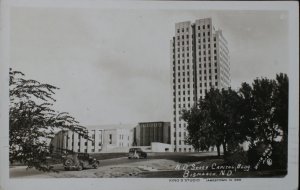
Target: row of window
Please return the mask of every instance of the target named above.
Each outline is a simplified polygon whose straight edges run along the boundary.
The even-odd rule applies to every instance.
[[[202,29],[207,29],[205,28],[210,29],[210,25],[208,24],[206,25],[202,25]],[[185,28],[181,28],[181,32],[183,32],[187,31],[188,32],[189,31],[189,27]],[[201,30],[201,25],[198,25],[197,29],[198,27],[198,30]],[[180,33],[180,29],[178,27],[177,32],[178,33]]]
[[[206,33],[204,32],[203,32],[202,35],[204,38]],[[199,31],[198,36],[199,37],[201,37],[201,33]],[[210,32],[207,32],[207,35],[210,36]],[[214,37],[214,39],[215,39],[215,38]]]
[[[198,64],[199,68],[202,68],[202,64],[200,63]],[[209,68],[211,68],[211,62],[209,62],[208,65]],[[217,62],[214,62],[214,66],[217,67]],[[203,63],[203,67],[206,68],[206,63]],[[217,72],[216,70],[215,72]]]
[[[208,52],[208,60],[211,60],[210,53],[211,55],[211,51],[209,50],[207,51],[203,51],[201,54],[201,51],[198,51],[199,56],[203,55],[202,56],[204,61],[206,61],[206,52]],[[184,65],[185,61],[185,55],[186,54],[182,53],[182,58],[184,59],[180,60],[179,61],[180,57],[180,55],[178,52],[177,56],[178,60],[177,59],[178,64],[183,63]],[[175,55],[173,55],[173,65],[175,65]],[[215,55],[214,58],[214,60],[217,60],[217,56]],[[190,57],[188,56],[191,54],[187,53],[186,56],[186,57]],[[216,54],[218,53],[216,52],[218,51],[214,50],[214,54]],[[202,61],[201,57],[200,56],[199,61]],[[187,63],[189,63],[189,58],[187,59]]]
[[[205,82],[203,87],[209,87],[209,88],[213,87],[213,83],[211,82],[207,83],[209,84],[206,83]],[[206,88],[203,92],[202,90],[203,89],[199,89],[200,94],[202,94],[202,92],[208,93],[207,92],[207,90]],[[215,86],[217,87],[218,86],[218,82],[215,82],[214,85]],[[187,101],[190,101],[190,97],[187,97]],[[202,88],[202,83],[199,84],[200,88]],[[179,103],[181,100],[180,96],[178,99]],[[182,100],[185,101],[186,101],[185,97],[183,97]],[[173,98],[173,102],[177,101],[175,100],[177,99]],[[190,91],[188,91],[188,95],[190,95]],[[195,98],[192,99],[195,100]],[[181,91],[177,91],[179,92]],[[185,92],[184,90],[183,92]],[[177,93],[179,94],[181,93]]]
[[[201,63],[203,57],[203,61],[207,61],[207,60],[206,58],[208,58],[208,61],[211,61],[211,57],[212,56],[208,55],[208,57],[207,57],[206,56],[205,50],[203,53],[204,55],[198,58],[200,59],[198,59]],[[176,61],[179,63],[177,64],[183,63],[184,65],[185,61],[183,58],[180,62],[180,60]],[[214,56],[214,60],[217,61],[217,56]],[[180,54],[178,54],[178,58],[180,58]],[[187,59],[187,63],[189,63],[189,59]],[[173,65],[175,65],[175,61],[173,61]],[[200,51],[199,50],[199,55],[201,55]],[[184,59],[184,54],[182,54],[182,55]],[[189,56],[189,53],[186,55]],[[209,53],[207,53],[210,54],[210,50]]]
[[[183,32],[185,32],[185,29],[183,27],[181,30]],[[177,33],[180,33],[180,30],[181,29],[177,29]],[[186,28],[187,33],[189,30],[189,28]]]
[[[221,76],[221,80],[226,82],[230,80],[229,77],[227,75],[223,75]],[[226,77],[224,78],[224,76]],[[226,79],[226,80],[225,80]]]
[[[203,77],[204,83],[207,79],[207,76],[204,75],[202,78],[202,76],[201,72],[198,78],[201,82]],[[183,82],[182,87],[184,88],[186,87],[184,83],[185,83],[185,79],[183,77],[182,84]],[[179,90],[181,86],[178,83],[179,83],[181,82],[180,78],[179,77],[178,81],[177,85],[178,84],[178,88]],[[212,80],[212,76],[210,74],[208,77],[209,82],[210,81]],[[175,91],[175,79],[173,79],[173,88]],[[218,77],[216,74],[214,77],[215,81],[216,79],[217,81]],[[228,76],[224,74],[223,76],[225,76],[228,80],[229,78]],[[187,88],[190,88],[190,84],[187,84]],[[202,87],[202,85],[201,85],[202,83],[200,83],[200,87]],[[189,82],[189,78],[186,79],[188,79],[187,82]],[[194,83],[193,86],[194,87],[195,87]]]
[[[91,152],[95,152],[95,149],[91,149]],[[80,153],[81,151],[79,148],[77,152]],[[87,153],[87,149],[84,149],[84,152]],[[102,151],[100,150],[102,149],[98,149],[98,152]]]
[[[188,90],[187,93],[187,95],[190,95],[190,90]],[[183,91],[183,95],[186,95],[185,92],[186,91]],[[174,97],[176,95],[174,91],[173,93]],[[178,91],[178,95],[180,95],[180,91]]]
[[[189,41],[187,39],[186,44],[189,45]],[[178,40],[177,45],[180,46],[180,42]],[[181,44],[184,45],[185,44],[183,40]]]
[[[207,58],[205,55],[202,57],[199,57],[198,61],[199,59],[199,62],[202,62],[202,58],[203,58],[203,61],[207,61],[206,57],[207,59],[208,57],[208,61],[211,61],[211,57],[210,54]],[[214,60],[217,61],[217,56],[214,56]]]
[[[190,103],[189,103],[186,105],[186,104],[182,104],[182,108],[186,108],[189,109],[191,106]],[[178,104],[178,108],[181,108],[181,104]],[[175,104],[173,106],[174,109],[176,109],[176,105]],[[176,122],[176,118],[174,118],[174,122]],[[195,98],[193,98],[195,102]],[[181,120],[180,118],[179,120]],[[187,107],[186,106],[187,106]]]
[[[202,77],[202,76],[200,74],[199,78],[199,82],[200,80],[201,82],[203,77],[204,82],[205,81],[207,80],[207,76]],[[212,80],[212,76],[208,76],[208,80],[210,81]],[[217,75],[215,75],[215,79],[217,80]]]
[[[203,44],[202,46],[200,44],[198,45],[198,49],[202,49],[203,48],[203,49],[206,49],[206,44]],[[207,46],[208,48],[211,48],[211,45],[210,44],[207,44],[208,46]],[[216,48],[216,43],[214,43],[214,46]],[[203,47],[201,48],[201,47]]]
[[[207,51],[209,56],[211,54],[211,50],[205,51],[206,50],[203,51],[199,50],[198,52],[199,56],[203,55],[201,54],[206,55],[206,53]],[[185,53],[183,51],[182,55],[183,59],[185,57]],[[187,51],[186,56],[189,57],[190,53],[189,55],[189,51],[188,53]],[[178,52],[177,57],[180,58],[180,53],[179,54]],[[215,49],[214,51],[215,55],[217,52]],[[216,55],[215,58],[216,60]]]
[[[229,57],[228,55],[223,53],[223,51],[220,51],[220,56],[222,56],[227,62]]]
[[[201,48],[206,49],[206,44],[201,44],[203,45],[199,44],[198,47],[198,49],[203,49]],[[177,49],[178,55],[179,55],[180,50],[179,46]],[[173,49],[173,54],[174,52],[173,57],[174,59],[175,57],[174,53],[175,55],[175,49]],[[207,44],[207,47],[210,48],[211,48],[211,44]],[[185,51],[185,47],[183,45],[182,50],[183,51]],[[189,47],[187,45],[186,49],[187,47],[187,51],[189,51]],[[214,48],[216,48],[216,43],[214,43]],[[214,52],[215,53],[217,53],[215,49]],[[210,49],[209,52],[210,54]],[[183,56],[184,58],[184,55]]]
[[[180,36],[179,35],[178,37],[177,35],[177,40],[180,40]],[[189,38],[189,35],[186,35],[186,38]],[[183,38],[181,39],[184,39],[184,35],[181,36]]]
[[[206,94],[208,90],[209,89],[201,90],[203,89],[199,89],[200,94],[202,94],[203,91],[205,94]],[[213,87],[212,82],[209,82],[208,87],[211,87],[209,88]],[[218,86],[218,82],[215,82],[215,86]],[[205,87],[207,87],[207,83],[203,83],[205,84]]]
[[[185,152],[187,152],[187,150],[186,148],[183,148],[184,153]],[[180,147],[178,151],[179,152],[181,152],[182,150]],[[190,148],[188,150],[190,152],[193,150]],[[174,152],[176,152],[176,148],[175,147]]]
[[[229,74],[229,67],[226,67],[227,65],[224,67],[225,66],[221,64],[220,67],[222,69],[219,69],[223,71],[223,73],[228,74]]]
[[[185,62],[185,60],[183,58],[181,62],[184,64]],[[187,59],[187,63],[189,63],[189,59]],[[180,60],[178,60],[178,64],[180,64]],[[173,65],[175,65],[175,61],[173,61]]]
[[[185,49],[184,45],[182,48],[182,51],[186,50]],[[179,53],[180,49],[179,46],[177,50]],[[189,47],[187,47],[187,51],[189,51]]]
[[[86,142],[84,142],[84,146],[88,146],[88,143]],[[81,142],[79,142],[77,143],[79,147],[81,146]],[[100,142],[99,141],[98,146],[101,146],[103,144]],[[66,147],[68,147],[68,141],[66,141]],[[93,141],[91,146],[95,146],[95,144]],[[74,147],[74,142],[71,143],[72,147]]]
[[[88,135],[93,139],[95,139],[95,134],[90,135],[92,136]],[[99,139],[101,139],[102,138],[102,134],[100,133],[99,135]],[[81,140],[82,136],[78,135],[78,139]],[[72,139],[74,140],[74,132],[72,135]],[[67,139],[70,139],[69,135],[67,135]]]
[[[181,136],[182,133],[180,132],[178,132],[178,137],[182,137]],[[183,132],[183,137],[185,138],[186,136],[186,132]],[[174,137],[176,137],[176,132],[172,133],[174,134]]]
[[[227,56],[223,56],[225,55],[223,54],[224,55],[220,54],[220,59],[222,59],[222,61],[226,62],[224,63],[229,63],[229,60]]]
[[[84,146],[88,146],[88,143],[86,142],[85,141]],[[103,144],[100,142],[99,141],[98,146],[101,146]],[[78,142],[78,146],[81,146],[81,142]],[[92,142],[92,146],[95,146],[95,144],[96,143]],[[72,146],[74,146],[74,142],[72,142]]]
[[[211,54],[211,50],[207,50],[209,51],[205,50],[203,51],[199,50],[198,52],[199,56],[204,55],[206,55],[206,52],[208,52],[208,54]],[[216,48],[215,50],[214,48],[214,54],[218,53],[217,52]],[[201,54],[201,52],[202,52],[202,53]]]
[[[201,26],[199,24],[198,26],[198,30],[201,30]],[[207,26],[208,30],[210,27],[209,23]],[[203,24],[202,29],[205,29],[205,25],[204,26]]]
[[[230,72],[230,67],[226,64],[227,63],[222,60],[222,62],[220,58],[221,64],[220,65],[220,69],[225,71],[227,71],[225,72],[229,74],[230,73],[229,70]]]
[[[211,84],[212,77],[210,76],[209,75],[209,79],[210,83],[209,81],[209,86],[213,86]],[[186,86],[184,83],[182,86],[182,89],[185,89],[186,87]],[[178,83],[178,88],[176,89],[181,89],[181,85],[179,84]],[[190,84],[187,84],[187,89],[191,88],[190,87]],[[205,82],[207,79],[207,77],[205,76],[203,78]],[[199,80],[200,81],[202,81],[202,77],[200,75]],[[215,82],[215,86],[218,86],[218,84],[219,83]],[[174,91],[176,86],[174,85],[173,85],[173,86]],[[215,79],[217,80],[217,75],[215,75]],[[200,84],[200,87],[202,87],[202,83],[198,83]],[[207,86],[207,83],[204,83],[205,87]],[[188,95],[190,95],[190,91],[188,91]],[[194,83],[193,85],[193,89],[195,87]],[[222,80],[222,77],[221,78]]]
[[[185,70],[185,65],[184,66],[183,64],[182,69]],[[188,64],[186,68],[189,69],[190,69],[189,65]],[[175,71],[175,66],[173,66],[173,71]],[[180,66],[178,66],[178,70],[180,70]]]
[[[180,129],[182,125],[181,124],[180,122],[178,125]],[[184,129],[186,127],[186,123],[184,123],[183,125]],[[173,127],[176,129],[176,125],[175,122]],[[179,110],[179,115],[181,113]],[[174,116],[176,114],[174,111]]]
[[[186,100],[184,96],[182,99],[184,102]],[[187,97],[187,101],[190,101],[190,97]],[[181,100],[180,96],[178,99],[179,103]],[[175,102],[176,100],[174,97],[173,101]]]
[[[201,61],[198,65],[199,68],[202,68],[202,64],[205,69],[207,65],[206,63],[201,63]],[[208,64],[209,69],[210,67],[211,69],[211,65],[212,65],[210,61]],[[185,65],[182,65],[181,69],[184,70],[185,70]],[[190,68],[190,66],[188,65],[186,67],[188,71]],[[217,62],[214,62],[214,66],[217,67]],[[180,69],[180,67],[179,64],[177,68],[179,69],[177,71],[181,70]],[[173,66],[173,70],[175,73],[175,66]],[[226,68],[225,70],[227,70]]]
[[[201,37],[201,33],[203,38],[204,36],[205,38],[206,34],[205,32],[200,33],[199,31],[198,36],[199,37]],[[181,39],[184,40],[185,39],[185,35],[181,35]],[[210,36],[210,32],[208,30],[207,34],[208,38]],[[178,34],[177,39],[178,40],[180,40],[180,36]],[[186,39],[190,38],[189,37],[188,33],[186,36]],[[214,41],[216,41],[216,37],[214,37]],[[192,35],[192,38],[194,38],[194,35]],[[210,40],[210,38],[207,39]]]
[[[199,74],[201,75],[202,74],[202,70],[199,70]],[[185,76],[185,72],[183,70],[182,75],[183,76]],[[180,72],[176,73],[178,74],[178,77],[180,77]],[[206,75],[206,71],[205,69],[203,74]],[[209,74],[211,74],[211,69],[209,69]],[[215,69],[215,74],[217,74],[217,69]],[[189,76],[189,71],[187,71],[187,76]],[[175,73],[173,73],[173,77],[175,77]],[[206,76],[204,76],[204,80],[206,80]],[[211,80],[211,77],[208,78]],[[173,82],[175,82],[174,79]],[[201,78],[200,79],[201,81]],[[188,80],[189,82],[189,79]]]
[[[185,41],[183,41],[182,40],[181,45],[185,45]],[[189,45],[189,40],[187,40],[186,43],[186,45]],[[179,42],[178,40],[177,45],[180,46],[180,41]],[[208,43],[208,48],[210,48],[210,43]],[[206,48],[205,44],[203,44],[203,48]],[[216,47],[216,42],[215,40],[214,47]],[[199,38],[198,43],[201,43],[200,39]],[[208,38],[208,42],[210,42],[210,38]],[[203,39],[203,42],[205,42],[205,39]],[[192,40],[192,44],[195,44],[193,42]],[[199,44],[199,48],[202,48],[200,46]],[[174,53],[174,50],[173,51]]]
[[[212,80],[212,76],[208,76],[209,80],[210,81]],[[199,77],[199,81],[202,81],[201,74]],[[219,79],[218,78],[217,75],[215,75],[215,80]],[[206,80],[207,78],[207,76],[204,76],[203,79]],[[199,83],[199,86],[202,87],[202,83]],[[187,84],[187,87],[190,88],[190,84]],[[178,89],[180,89],[180,84],[178,84]],[[207,85],[207,83],[204,83],[205,88]],[[182,87],[185,88],[185,84],[183,84]],[[180,79],[178,79],[178,83],[180,83]],[[178,91],[178,95],[180,95],[180,91]],[[224,75],[227,77],[228,80],[230,78],[226,76],[228,75]],[[185,82],[184,78],[182,82]],[[174,81],[175,79],[172,81],[175,83]],[[188,94],[189,96],[189,92],[188,90]],[[210,85],[211,82],[209,82]],[[172,86],[175,87],[175,85]],[[217,82],[216,85],[217,87]],[[184,93],[183,95],[185,95]],[[194,88],[194,85],[193,86]]]
[[[182,72],[182,75],[185,76],[185,72]],[[189,71],[187,71],[187,76],[189,76]],[[180,72],[176,73],[179,75],[177,76],[180,76]],[[175,77],[175,73],[173,73],[174,78]]]
[[[121,140],[125,139],[124,138],[124,135],[123,134],[121,135],[120,133],[119,138]],[[129,136],[127,136],[128,141],[129,140]]]
[[[200,77],[202,73],[204,74],[207,74],[206,70],[207,71],[206,69],[202,69],[204,70],[199,70]],[[210,75],[212,72],[210,71],[212,71],[210,68],[208,71]],[[217,73],[217,69],[213,70],[215,71],[215,73]],[[218,75],[214,76],[217,77],[217,76]],[[216,77],[216,79],[217,79],[217,78]],[[202,72],[202,71],[203,71],[203,72]]]
[[[220,62],[221,63],[220,66],[222,69],[223,67],[225,71],[229,73],[230,69],[230,66],[227,64],[230,62],[225,62],[221,57]]]
[[[180,54],[178,52],[177,57],[180,58]],[[185,53],[182,53],[182,57],[185,57]],[[186,53],[187,57],[189,57],[189,52]]]
[[[222,39],[218,41],[220,42],[220,44],[228,50],[227,46],[226,42],[227,43],[226,39],[223,37],[219,39]],[[220,36],[221,36],[221,35],[220,34]]]
[[[205,41],[210,42],[211,37],[210,39],[210,37],[206,38],[201,38],[199,36],[198,40],[198,44],[201,43],[201,39],[202,39],[202,42],[205,43],[207,42]],[[213,38],[214,44],[216,44],[216,37]]]
[[[179,84],[181,81],[179,77],[178,80]],[[185,78],[184,79],[183,77],[182,82],[185,82]],[[188,83],[190,81],[188,77],[187,80]],[[175,79],[173,79],[174,84],[175,83]]]
[[[229,54],[229,51],[227,47],[224,48],[221,44],[220,48],[222,52],[223,51],[227,54]]]
[[[203,83],[205,88],[206,87],[208,87],[206,86],[211,87],[212,87],[212,82],[207,83],[209,84],[205,83]],[[202,88],[202,83],[199,83],[200,88],[201,88]],[[218,86],[218,82],[215,82],[215,86]],[[201,90],[202,89],[200,89],[200,93],[202,93]],[[216,76],[216,78],[217,78],[217,77]]]

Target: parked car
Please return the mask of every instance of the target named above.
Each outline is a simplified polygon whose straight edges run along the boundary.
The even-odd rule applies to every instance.
[[[98,168],[100,164],[100,161],[97,160],[91,156],[87,153],[71,153],[64,157],[63,163],[65,171],[66,170],[77,170],[79,171],[83,169],[90,168]]]
[[[130,148],[129,150],[128,159],[135,158],[137,159],[142,158],[147,158],[147,153],[145,152],[140,148]]]

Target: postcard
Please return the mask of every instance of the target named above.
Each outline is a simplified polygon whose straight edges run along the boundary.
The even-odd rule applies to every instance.
[[[23,189],[162,189],[297,189],[299,148],[298,136],[299,132],[299,16],[296,2],[235,2],[154,1],[34,1],[5,1],[1,0],[1,103],[1,145],[1,189]]]

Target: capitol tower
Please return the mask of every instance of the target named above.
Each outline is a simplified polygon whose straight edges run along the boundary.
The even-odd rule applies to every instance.
[[[186,130],[187,124],[180,118],[182,109],[190,109],[200,98],[204,98],[206,93],[213,87],[220,89],[229,87],[231,82],[230,75],[230,69],[229,52],[227,42],[220,29],[216,30],[212,23],[212,18],[197,19],[194,24],[189,21],[176,23],[175,26],[175,36],[171,39],[170,50],[171,81],[172,103],[171,134],[171,143],[174,149],[174,152],[195,152],[192,146],[185,143],[185,138],[188,134]]]

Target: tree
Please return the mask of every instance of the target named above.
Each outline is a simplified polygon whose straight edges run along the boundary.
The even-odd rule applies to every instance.
[[[226,89],[222,89],[221,94],[222,101],[220,107],[222,107],[221,111],[223,116],[221,121],[220,119],[220,125],[223,130],[222,145],[224,150],[224,154],[225,156],[227,152],[233,152],[239,149],[239,144],[246,140],[245,139],[245,138],[242,134],[242,132],[240,126],[241,121],[240,120],[241,116],[240,114],[240,110],[242,105],[241,103],[241,99],[237,92],[233,90],[230,88]],[[213,118],[216,119],[218,118]]]
[[[49,154],[48,142],[54,135],[55,130],[60,129],[68,129],[76,132],[87,138],[87,134],[85,128],[79,125],[78,121],[66,112],[58,112],[53,109],[53,104],[56,100],[52,97],[59,88],[48,84],[41,83],[35,80],[27,80],[22,77],[26,76],[21,72],[10,69],[10,76],[9,85],[10,89],[9,93],[10,97],[9,124],[9,146],[10,144],[9,158],[11,163],[16,162],[20,162],[28,166],[29,168],[34,167],[39,170],[45,171],[49,171],[52,169],[48,164],[46,158]]]
[[[206,95],[205,99],[201,99],[197,105],[190,110],[183,110],[182,118],[187,122],[187,129],[189,133],[187,140],[187,142],[194,146],[195,149],[206,150],[212,146],[217,146],[218,156],[220,156],[220,148],[222,144],[223,150],[225,155],[228,150],[228,144],[231,147],[237,146],[238,142],[242,141],[239,130],[238,126],[239,114],[239,97],[237,93],[230,88],[226,90],[224,89],[221,91],[217,89],[212,88]]]
[[[250,146],[254,146],[255,142],[256,135],[254,130],[255,126],[255,116],[253,111],[254,103],[252,91],[253,91],[252,87],[248,84],[246,83],[242,83],[241,87],[238,92],[241,99],[240,108],[240,128],[241,136],[245,137],[246,140],[250,142]]]
[[[216,145],[216,140],[212,134],[213,133],[208,121],[209,116],[205,106],[199,107],[196,105],[191,108],[191,110],[182,110],[182,119],[183,119],[188,123],[187,128],[187,130],[189,134],[186,139],[186,143],[193,145],[194,149],[197,150],[207,150],[212,146]],[[200,102],[203,103],[205,102]],[[211,139],[210,137],[211,134]]]
[[[253,110],[252,110],[255,116],[255,125],[253,130],[255,133],[255,140],[259,142],[262,142],[266,144],[271,144],[274,140],[279,134],[278,127],[274,122],[273,116],[274,112],[273,98],[275,86],[275,84],[274,80],[270,80],[265,78],[260,78],[262,79],[255,79],[252,85],[253,87],[252,91],[253,97]]]
[[[187,142],[195,147],[195,149],[206,150],[211,146],[216,146],[218,151],[218,155],[220,155],[220,146],[222,145],[225,157],[229,161],[232,157],[247,159],[251,164],[256,164],[258,160],[263,154],[267,147],[271,147],[272,151],[272,158],[274,162],[279,168],[286,169],[287,157],[288,117],[288,78],[286,74],[281,74],[276,75],[276,80],[264,78],[256,78],[251,85],[243,82],[238,92],[229,88],[220,90],[212,88],[206,95],[204,99],[201,99],[191,110],[183,110],[182,117],[187,123],[187,128],[188,132]],[[246,141],[250,142],[250,148],[247,154],[240,150],[239,144]]]
[[[252,88],[246,87],[245,83],[239,91],[242,92],[244,109],[242,114],[245,121],[243,124],[248,126],[248,138],[252,143],[259,142],[267,144],[272,144],[276,140],[278,136],[282,136],[284,140],[287,139],[288,121],[288,78],[286,74],[280,74],[276,76],[276,80],[272,80],[264,78],[259,79],[255,79],[252,85]]]
[[[283,133],[282,137],[284,142],[285,140],[287,144],[288,128],[288,102],[289,92],[288,94],[289,86],[288,88],[289,84],[288,78],[286,74],[281,73],[277,75],[276,76],[276,85],[274,91],[273,99],[274,103],[274,121],[279,127],[282,131]]]
[[[274,165],[282,169],[286,169],[287,159],[287,153],[288,115],[288,78],[286,74],[281,73],[276,75],[276,79],[272,80],[265,78],[255,79],[251,86],[245,83],[242,86],[239,91],[242,98],[241,117],[241,123],[240,127],[243,129],[243,134],[250,143],[250,150],[248,155],[252,158],[249,160],[253,160],[255,164],[262,155],[266,147],[269,146],[272,148],[272,158]]]
[[[217,89],[212,88],[206,95],[205,99],[201,102],[199,103],[199,107],[203,107],[206,111],[208,116],[207,119],[207,125],[209,126],[210,130],[206,130],[210,132],[203,135],[207,135],[208,139],[212,139],[215,144],[211,144],[217,147],[218,156],[220,156],[220,147],[222,144],[223,146],[223,151],[226,152],[226,146],[223,145],[224,144],[225,138],[224,139],[225,132],[224,113],[223,100],[222,93]]]
[[[288,78],[286,74],[281,73],[276,76],[276,86],[274,94],[274,121],[279,127],[282,132],[282,139],[280,143],[274,146],[274,150],[273,148],[275,154],[273,159],[275,160],[275,164],[279,166],[280,168],[287,169],[287,165],[288,145],[288,113],[289,83]]]

